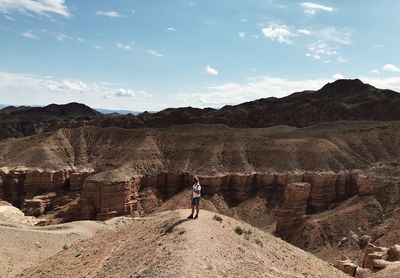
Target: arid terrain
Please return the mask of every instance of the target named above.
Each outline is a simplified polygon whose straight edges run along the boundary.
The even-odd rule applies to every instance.
[[[169,109],[153,114],[146,112],[137,116],[103,115],[81,104],[51,105],[43,108],[9,107],[0,111],[1,138],[0,145],[0,198],[16,207],[9,213],[8,222],[0,227],[1,239],[11,245],[6,249],[8,261],[0,261],[4,275],[14,275],[26,268],[22,277],[131,277],[188,277],[341,277],[342,273],[333,268],[340,259],[347,267],[346,273],[363,277],[398,271],[397,257],[390,252],[399,241],[400,199],[400,113],[399,109],[400,95],[393,91],[377,89],[358,80],[341,80],[328,84],[318,91],[305,91],[280,99],[265,99],[217,110],[187,108]],[[199,177],[203,189],[202,214],[198,221],[184,221],[191,191],[191,182],[194,175]],[[24,264],[16,263],[16,257],[28,249]],[[239,235],[234,231],[237,226],[252,232]],[[9,240],[13,232],[28,242]],[[222,222],[212,219],[217,214],[221,216]],[[41,239],[44,233],[50,233],[45,242]],[[76,222],[96,219],[102,222]]]

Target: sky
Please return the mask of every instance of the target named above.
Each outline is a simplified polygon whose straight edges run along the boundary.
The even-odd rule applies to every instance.
[[[154,111],[170,107],[220,107],[272,96],[281,97],[307,89],[318,89],[328,82],[344,78],[358,78],[377,87],[400,91],[400,33],[399,0],[312,1],[278,0],[113,0],[0,0],[0,103],[12,105],[44,105],[55,103],[81,102],[95,108],[141,111]]]

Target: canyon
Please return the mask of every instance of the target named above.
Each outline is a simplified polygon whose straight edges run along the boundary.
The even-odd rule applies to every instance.
[[[169,109],[153,114],[105,116],[79,104],[38,108],[7,108],[0,113],[0,130],[4,130],[0,144],[0,199],[9,202],[27,215],[36,217],[39,225],[48,225],[80,220],[105,220],[120,216],[144,217],[165,211],[181,209],[188,206],[191,184],[194,176],[199,177],[203,190],[202,208],[241,220],[270,233],[333,264],[346,252],[345,264],[362,265],[366,248],[372,244],[383,246],[393,246],[398,243],[400,188],[400,121],[396,118],[400,113],[387,113],[391,109],[398,109],[399,95],[392,91],[380,90],[356,80],[341,80],[325,86],[320,90],[297,93],[282,99],[266,99],[218,110],[208,109]],[[248,124],[260,110],[264,111],[258,119],[259,123]],[[306,107],[302,113],[296,110]],[[267,116],[276,120],[265,120]],[[236,122],[237,117],[244,119]]]

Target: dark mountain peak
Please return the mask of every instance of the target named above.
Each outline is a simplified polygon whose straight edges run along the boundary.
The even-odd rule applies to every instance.
[[[53,115],[69,115],[74,116],[78,115],[83,116],[93,116],[101,114],[88,106],[84,104],[73,102],[72,103],[57,105],[59,104],[51,104],[42,108],[39,108],[41,113],[42,112],[49,113]]]
[[[372,89],[376,89],[374,87],[368,84],[363,83],[361,80],[357,79],[341,79],[325,85],[325,86],[321,88],[318,92],[323,94],[325,95],[341,97],[352,96],[357,96],[361,94],[364,94],[368,92]]]
[[[0,113],[5,114],[10,114],[16,112],[22,112],[27,110],[31,108],[32,107],[26,106],[7,106],[0,110]]]

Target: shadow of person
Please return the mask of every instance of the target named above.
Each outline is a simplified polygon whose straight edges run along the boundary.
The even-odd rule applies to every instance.
[[[172,224],[166,226],[164,230],[161,232],[161,236],[163,236],[172,232],[173,232],[174,228],[187,221],[190,221],[190,219],[188,219],[184,218],[186,219],[181,219]]]

